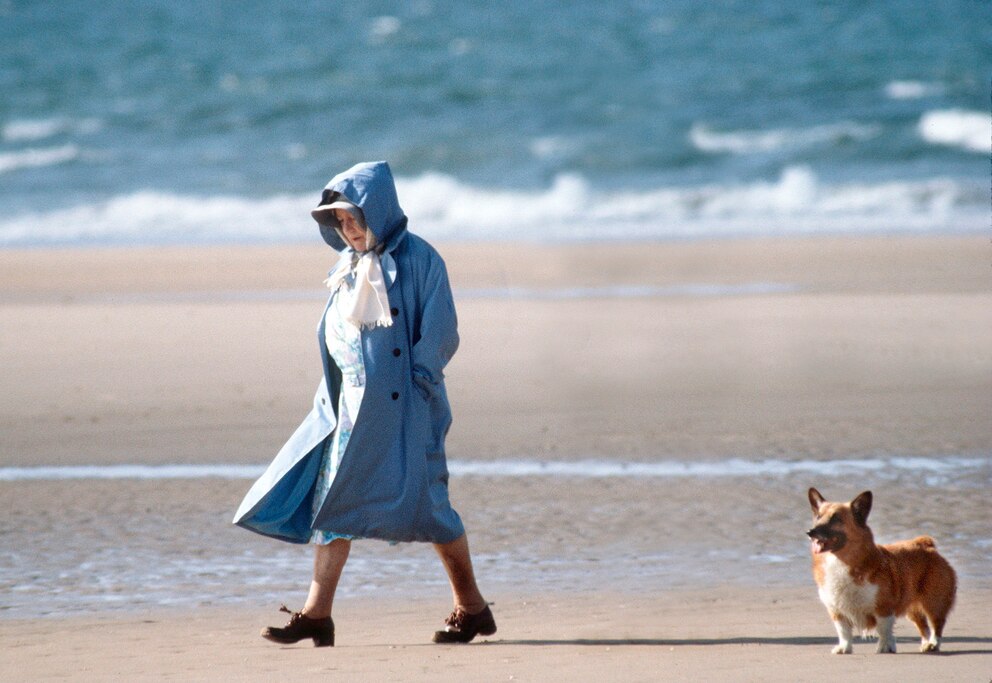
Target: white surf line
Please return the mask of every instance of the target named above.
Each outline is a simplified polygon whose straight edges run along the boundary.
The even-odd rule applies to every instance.
[[[914,471],[934,474],[977,470],[989,465],[989,460],[982,458],[951,457],[947,458],[905,457],[853,459],[818,461],[758,460],[733,459],[716,461],[697,461],[625,462],[594,460],[568,461],[533,461],[527,460],[456,462],[448,463],[451,474],[458,476],[519,477],[548,476],[594,478],[697,478],[783,476],[802,473],[826,476],[848,476],[854,474]]]
[[[499,478],[528,477],[612,478],[699,478],[783,476],[806,474],[825,476],[848,476],[872,473],[882,476],[908,472],[931,474],[968,473],[992,468],[990,458],[953,456],[944,458],[922,457],[902,457],[832,460],[749,460],[630,462],[587,459],[570,461],[510,460],[486,461],[449,461],[449,472],[455,476]],[[92,479],[130,479],[145,480],[218,478],[223,479],[250,480],[262,475],[265,466],[228,464],[190,465],[109,465],[14,467],[0,467],[0,481],[42,481]]]
[[[223,464],[213,465],[194,465],[105,465],[16,467],[0,467],[0,481],[39,481],[89,479],[132,479],[145,480],[218,478],[225,479],[255,479],[264,471],[264,466]]]

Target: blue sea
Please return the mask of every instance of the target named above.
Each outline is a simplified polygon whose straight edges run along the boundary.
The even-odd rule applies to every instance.
[[[978,233],[989,230],[990,91],[992,74],[992,7],[980,0],[785,3],[777,0],[720,3],[577,0],[566,3],[535,1],[316,2],[280,0],[200,3],[0,0],[0,247],[307,242],[318,238],[308,213],[329,177],[360,160],[389,159],[413,229],[431,240],[522,241],[671,240],[736,236],[873,233]]]

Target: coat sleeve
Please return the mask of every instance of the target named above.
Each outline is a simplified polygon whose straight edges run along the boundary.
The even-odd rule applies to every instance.
[[[459,341],[456,313],[445,265],[439,255],[434,254],[419,292],[419,324],[414,331],[412,353],[413,380],[422,396],[427,399],[434,395],[443,381],[443,370],[457,349]]]

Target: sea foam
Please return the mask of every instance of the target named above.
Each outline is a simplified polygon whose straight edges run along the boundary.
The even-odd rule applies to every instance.
[[[561,174],[547,189],[526,192],[476,187],[462,183],[449,176],[434,174],[399,181],[399,191],[412,222],[423,235],[437,239],[480,239],[566,242],[611,239],[679,239],[709,237],[896,231],[900,232],[979,231],[987,227],[985,194],[980,184],[941,178],[873,183],[825,183],[809,166],[788,166],[774,179],[689,186],[665,186],[609,191],[598,188],[578,174]]]
[[[95,132],[101,128],[103,123],[99,120],[91,118],[78,120],[64,117],[53,117],[37,119],[17,119],[9,121],[0,128],[0,139],[6,142],[34,142],[46,139],[64,133],[76,133],[87,134]]]
[[[849,140],[864,140],[878,135],[880,128],[874,125],[859,124],[852,122],[842,122],[803,128],[787,128],[764,130],[746,130],[719,132],[706,125],[697,123],[692,126],[688,135],[690,142],[699,150],[708,153],[752,154],[792,149],[797,149],[826,144],[837,144]]]
[[[79,148],[71,143],[63,146],[48,148],[30,148],[12,152],[0,153],[0,174],[27,168],[34,168],[57,165],[76,159],[80,153]],[[0,236],[4,235],[0,226]]]
[[[582,241],[680,239],[750,236],[882,232],[978,232],[987,228],[987,189],[977,180],[938,178],[883,182],[826,183],[807,166],[788,166],[775,179],[690,186],[660,186],[611,191],[599,189],[581,175],[561,174],[548,187],[524,191],[470,185],[440,173],[397,179],[398,190],[413,231],[432,241],[509,241],[562,243]],[[0,216],[0,246],[264,243],[313,242],[317,233],[309,212],[316,202],[314,193],[248,198],[231,195],[197,196],[151,191],[143,191],[63,208]],[[72,158],[79,152],[71,146],[35,161],[53,163]]]
[[[929,111],[921,117],[917,128],[921,137],[928,142],[940,145],[955,147],[971,152],[987,154],[992,153],[992,117],[987,113],[957,109]]]
[[[916,99],[939,94],[943,91],[943,87],[939,84],[935,83],[930,83],[912,80],[896,80],[886,84],[884,88],[884,92],[887,97],[894,100],[903,100]]]

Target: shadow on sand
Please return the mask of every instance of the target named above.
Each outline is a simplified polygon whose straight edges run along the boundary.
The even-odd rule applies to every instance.
[[[547,639],[495,640],[484,643],[491,645],[551,646],[561,645],[572,646],[630,647],[635,646],[664,647],[699,646],[752,645],[821,646],[828,648],[836,644],[836,638],[822,637],[733,637],[729,638],[693,638],[681,639],[659,638],[617,638],[565,639],[557,640]],[[985,645],[990,647],[962,650],[944,650],[938,654],[944,656],[975,654],[992,654],[992,637],[950,637],[943,639],[942,645],[947,646],[961,644]],[[917,653],[916,646],[919,642],[918,638],[905,637],[897,639],[900,653]],[[855,646],[860,642],[865,647],[869,647],[872,643],[868,641],[856,641]]]

